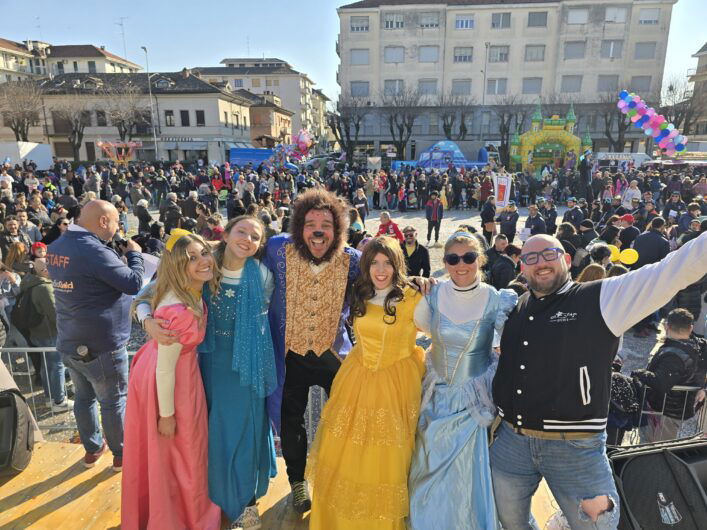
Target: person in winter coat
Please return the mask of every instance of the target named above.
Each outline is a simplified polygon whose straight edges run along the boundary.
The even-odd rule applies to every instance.
[[[682,200],[680,195],[680,191],[673,191],[670,196],[669,200],[667,200],[663,209],[662,213],[662,217],[667,220],[671,217],[677,221],[681,214],[687,210],[687,206]]]
[[[506,235],[510,244],[512,244],[516,233],[519,216],[516,205],[514,201],[509,201],[508,206],[501,211],[500,215],[497,216],[496,221],[500,223],[500,233]]]
[[[425,208],[426,217],[428,225],[427,236],[427,244],[429,247],[433,229],[435,234],[435,245],[438,245],[439,233],[444,213],[444,206],[442,201],[438,196],[438,192],[434,190],[430,194],[430,198],[427,202]]]
[[[540,208],[540,213],[543,217],[545,221],[546,225],[546,233],[550,235],[554,235],[557,229],[557,217],[558,215],[557,210],[552,199],[549,199],[543,202],[542,208]]]
[[[665,220],[661,217],[656,217],[650,223],[646,231],[636,237],[634,241],[633,248],[639,253],[638,261],[630,267],[634,270],[638,269],[643,266],[661,261],[670,251],[670,245],[665,235]]]
[[[492,237],[496,234],[495,217],[496,217],[495,196],[489,196],[486,200],[480,213],[483,236],[486,240],[488,245],[490,245]]]
[[[591,242],[599,237],[599,235],[594,227],[594,223],[589,219],[584,219],[580,224],[579,233],[581,240],[581,247],[586,248]]]
[[[166,195],[167,203],[165,207],[164,224],[166,233],[170,234],[172,229],[179,227],[182,214],[181,208],[177,204],[177,197],[176,193],[171,192]]]
[[[505,249],[505,253],[498,256],[491,269],[490,278],[490,282],[497,290],[504,289],[516,278],[518,264],[520,260],[521,248],[510,243]]]
[[[57,335],[56,312],[53,288],[45,260],[38,259],[33,262],[33,266],[30,273],[24,276],[20,284],[20,292],[18,299],[26,296],[33,308],[31,312],[35,318],[29,327],[27,339],[30,347],[45,347],[53,349],[56,344]],[[65,396],[65,368],[59,353],[55,351],[45,351],[42,369],[42,381],[45,397],[51,400],[51,407],[54,412],[61,412],[71,410],[74,403]]]
[[[139,224],[138,227],[138,233],[143,234],[150,232],[150,227],[153,221],[152,217],[148,210],[148,202],[144,199],[140,199],[136,207],[136,216],[138,219]]]
[[[562,221],[564,223],[571,223],[577,231],[581,222],[584,218],[584,214],[580,208],[577,204],[575,197],[568,197],[567,202],[568,210],[564,213]]]
[[[385,235],[396,238],[399,242],[404,243],[404,237],[398,225],[391,219],[390,214],[386,211],[382,211],[380,215],[380,223],[378,232],[375,236],[380,236]]]
[[[665,340],[652,357],[646,369],[632,372],[632,376],[646,387],[646,399],[648,408],[661,414],[649,416],[647,425],[640,430],[641,443],[647,443],[677,438],[683,422],[693,417],[696,413],[696,405],[705,401],[705,377],[707,373],[707,341],[692,334],[694,321],[692,316],[686,309],[674,309],[668,314]],[[671,391],[675,385],[703,387],[698,392]]]
[[[525,222],[525,228],[530,230],[530,235],[545,234],[547,229],[546,223],[542,215],[540,215],[538,207],[536,204],[531,204],[528,208],[529,214]]]

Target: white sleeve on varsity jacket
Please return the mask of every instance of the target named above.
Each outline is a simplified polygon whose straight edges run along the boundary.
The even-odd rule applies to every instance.
[[[620,276],[602,280],[600,295],[600,310],[605,322],[614,335],[619,336],[646,317],[668,303],[677,292],[698,281],[707,273],[707,233],[703,233],[676,251],[669,254],[660,262],[644,266],[639,269]]]

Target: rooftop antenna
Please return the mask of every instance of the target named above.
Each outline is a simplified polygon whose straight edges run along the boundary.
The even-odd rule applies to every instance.
[[[123,58],[127,59],[127,51],[125,35],[124,20],[128,19],[130,17],[119,17],[119,21],[114,23],[116,25],[120,26],[121,30],[123,47],[123,54],[124,52]]]
[[[250,54],[250,42],[248,34],[246,38],[247,51],[247,55],[249,58]]]

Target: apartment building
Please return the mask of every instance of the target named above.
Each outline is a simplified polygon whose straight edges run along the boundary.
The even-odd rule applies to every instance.
[[[292,131],[297,132],[301,129],[306,129],[316,136],[322,135],[322,131],[315,129],[315,113],[318,97],[313,93],[315,83],[304,73],[296,71],[288,62],[275,58],[226,58],[221,61],[222,67],[196,67],[191,70],[202,77],[208,82],[228,82],[233,90],[245,89],[255,94],[277,96],[281,101],[284,108],[294,113],[292,119]]]
[[[45,42],[33,40],[18,42],[0,38],[0,82],[23,80],[23,79],[44,77],[66,73],[134,73],[142,70],[141,66],[106,50],[104,46],[84,45],[55,45]]]
[[[234,92],[251,102],[249,109],[251,141],[254,147],[272,148],[279,143],[291,144],[292,132],[292,118],[294,113],[283,108],[279,97],[272,95],[258,95],[244,89],[240,89]]]
[[[696,68],[690,73],[689,80],[693,85],[693,97],[696,98],[700,107],[700,111],[693,127],[694,133],[689,137],[694,141],[707,142],[707,42],[692,56],[698,59]]]
[[[672,7],[677,0],[526,0],[517,4],[506,0],[364,0],[339,7],[340,33],[335,47],[341,62],[336,76],[344,96],[365,100],[372,110],[365,118],[362,144],[379,152],[385,150],[390,140],[386,125],[381,122],[379,109],[386,96],[408,90],[416,90],[431,108],[420,115],[412,138],[419,151],[440,139],[441,126],[436,101],[452,96],[472,103],[475,109],[466,116],[469,136],[478,141],[494,140],[494,106],[511,101],[528,104],[547,101],[572,103],[581,115],[578,125],[580,132],[588,131],[601,147],[601,125],[591,109],[602,95],[613,93],[625,87],[645,95],[658,94],[661,87]],[[640,137],[631,132],[629,148],[637,148]]]
[[[150,107],[147,73],[81,73],[61,74],[39,82],[44,93],[44,109],[39,113],[35,126],[30,129],[29,141],[50,143],[55,157],[70,160],[74,158],[73,148],[68,139],[72,129],[68,121],[65,109],[69,106],[81,114],[85,127],[78,160],[90,161],[107,158],[98,146],[99,142],[117,142],[120,138],[116,125],[111,119],[113,108],[128,105],[144,115],[144,120],[138,124],[130,139],[143,142],[134,158],[152,160],[202,160],[222,163],[229,160],[228,153],[232,147],[252,147],[250,129],[250,100],[236,93],[212,85],[185,70],[181,72],[151,73],[152,111]],[[110,89],[127,85],[137,88],[136,97],[119,99],[121,92]],[[14,133],[3,123],[0,129],[0,141],[14,141]],[[156,127],[153,134],[151,113],[154,112]]]

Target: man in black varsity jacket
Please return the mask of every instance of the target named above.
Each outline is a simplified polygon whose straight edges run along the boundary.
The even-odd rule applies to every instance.
[[[521,529],[535,528],[530,512],[531,499],[543,476],[573,530],[582,529],[615,529],[619,520],[618,496],[605,450],[611,367],[621,335],[642,319],[667,303],[679,291],[707,274],[707,234],[703,234],[660,261],[618,277],[580,284],[572,282],[569,272],[571,260],[555,237],[540,235],[531,237],[522,248],[521,269],[531,291],[522,296],[507,320],[501,340],[501,352],[498,369],[493,382],[493,397],[502,420],[490,452],[495,498],[500,520],[504,528]]]

